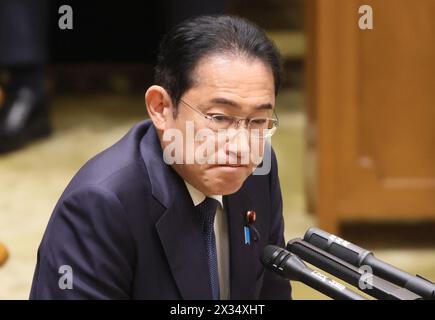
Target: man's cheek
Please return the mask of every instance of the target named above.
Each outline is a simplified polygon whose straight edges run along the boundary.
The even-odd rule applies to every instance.
[[[265,149],[265,144],[264,140],[252,139],[250,143],[250,160],[253,167],[256,167],[263,161]]]

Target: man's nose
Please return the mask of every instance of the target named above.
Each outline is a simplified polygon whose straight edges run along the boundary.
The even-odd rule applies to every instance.
[[[244,128],[239,128],[241,129],[236,130],[229,136],[229,140],[226,145],[227,146],[226,151],[230,157],[237,157],[239,163],[240,159],[247,161],[249,160],[249,156],[250,152],[249,135],[248,131]],[[246,164],[249,162],[244,162],[240,164]]]

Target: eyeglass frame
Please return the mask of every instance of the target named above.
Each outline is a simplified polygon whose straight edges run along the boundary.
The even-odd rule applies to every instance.
[[[256,119],[261,119],[272,120],[275,122],[274,129],[275,129],[271,134],[270,131],[274,128],[270,129],[266,129],[268,130],[268,134],[264,136],[260,136],[263,138],[267,138],[272,136],[276,131],[279,125],[279,120],[275,110],[273,110],[273,112],[275,116],[275,118],[260,117],[249,118],[245,118],[223,114],[209,115],[205,114],[199,109],[193,106],[184,100],[185,99],[180,98],[180,101],[191,109],[199,114],[209,121],[213,121],[215,115],[216,116],[222,116],[222,115],[229,118],[232,118],[234,123],[236,123],[236,127],[234,128],[238,129],[240,125],[240,122],[244,121],[245,125],[244,127],[249,130],[250,125],[249,125],[251,120]],[[228,127],[232,127],[234,125],[232,125]]]

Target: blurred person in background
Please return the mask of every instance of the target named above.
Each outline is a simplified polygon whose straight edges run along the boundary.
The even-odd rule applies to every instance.
[[[44,91],[44,64],[47,58],[46,26],[47,22],[47,0],[34,1],[30,0],[0,0],[0,70],[7,73],[7,82],[2,87],[0,106],[0,154],[15,150],[36,139],[48,136],[51,131],[46,97]]]

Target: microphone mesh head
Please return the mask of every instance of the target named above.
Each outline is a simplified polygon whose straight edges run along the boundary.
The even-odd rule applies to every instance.
[[[261,256],[261,262],[262,262],[264,266],[270,266],[273,264],[274,260],[280,252],[281,248],[276,246],[270,245],[269,245],[265,247]]]

